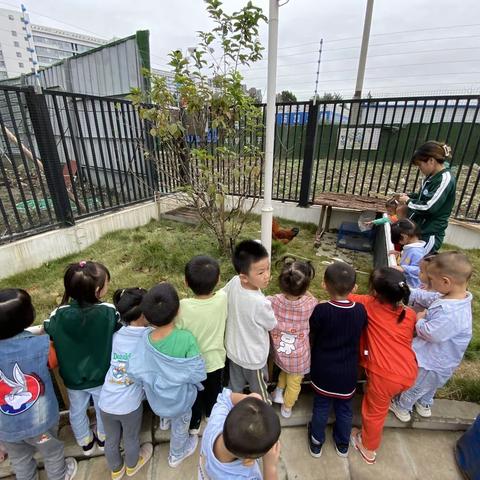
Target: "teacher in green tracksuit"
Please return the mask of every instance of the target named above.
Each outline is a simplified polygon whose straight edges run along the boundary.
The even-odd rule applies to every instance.
[[[455,177],[451,174],[447,160],[451,155],[451,147],[442,142],[428,141],[417,149],[412,158],[412,163],[417,166],[425,177],[418,193],[406,194],[400,194],[399,200],[408,204],[408,217],[420,226],[422,233],[422,240],[426,241],[425,249],[426,253],[434,253],[440,248],[444,240],[445,232],[455,201],[455,194],[456,184]]]

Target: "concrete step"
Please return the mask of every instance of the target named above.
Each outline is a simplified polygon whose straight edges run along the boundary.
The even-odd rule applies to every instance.
[[[401,423],[393,414],[389,413],[385,423],[385,428],[395,430],[401,429],[407,431],[411,429],[418,430],[459,431],[465,430],[469,427],[480,412],[480,405],[473,403],[437,399],[432,408],[432,417],[428,419],[419,417],[415,412],[412,416],[412,420],[408,423]],[[303,392],[293,410],[291,418],[287,419],[280,416],[280,408],[277,404],[273,406],[278,412],[284,432],[291,429],[285,427],[303,427],[299,430],[305,430],[305,425],[311,420],[313,393],[308,391]],[[165,459],[168,452],[168,444],[170,437],[170,431],[163,431],[159,429],[159,419],[149,409],[145,407],[141,436],[141,442],[152,442],[165,448]],[[62,419],[60,431],[60,437],[65,443],[65,456],[72,456],[80,460],[86,460],[82,450],[75,442],[70,426]],[[361,395],[357,395],[354,399],[354,414],[353,423],[357,426],[361,426]],[[0,478],[5,478],[11,475],[11,471],[8,461],[0,464]],[[97,449],[93,452],[93,457],[98,457],[104,455]],[[201,427],[200,434],[201,436],[206,424],[203,420]],[[334,419],[333,414],[329,420],[329,424],[333,423]],[[39,466],[43,466],[42,460],[38,457]]]
[[[356,451],[351,448],[347,458],[341,458],[335,452],[332,436],[331,426],[327,428],[326,439],[320,458],[312,458],[308,451],[306,430],[303,426],[283,429],[281,437],[281,456],[279,468],[279,480],[412,480],[459,480],[463,478],[457,468],[454,458],[454,446],[462,432],[443,432],[426,430],[389,428],[384,431],[382,445],[377,453],[377,464],[368,466]],[[165,443],[155,446],[153,459],[133,479],[138,480],[196,480],[199,450],[175,469],[169,467],[167,461],[169,445]],[[105,458],[97,457],[89,460],[80,461],[76,480],[107,480],[111,477]],[[47,480],[45,472],[40,471],[40,480]],[[8,480],[15,480],[12,475]]]

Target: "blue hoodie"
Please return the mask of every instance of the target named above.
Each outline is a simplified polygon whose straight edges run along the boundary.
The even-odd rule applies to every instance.
[[[203,388],[200,382],[206,379],[206,374],[204,361],[201,355],[187,358],[176,358],[165,355],[158,351],[150,342],[148,337],[153,329],[147,328],[143,335],[143,339],[139,342],[137,350],[129,365],[129,372],[137,381],[141,381],[149,404],[157,416],[168,418],[175,418],[189,411],[196,399],[197,391]]]

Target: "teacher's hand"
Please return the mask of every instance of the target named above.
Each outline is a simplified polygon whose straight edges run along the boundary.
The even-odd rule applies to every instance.
[[[399,197],[399,201],[402,203],[406,203],[410,200],[409,196],[405,194],[401,194]]]

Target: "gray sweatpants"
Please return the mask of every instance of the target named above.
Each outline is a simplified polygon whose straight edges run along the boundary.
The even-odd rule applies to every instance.
[[[15,473],[17,480],[35,480],[38,478],[37,469],[37,464],[33,456],[37,450],[42,455],[48,480],[65,480],[66,468],[64,453],[64,443],[57,438],[57,427],[51,429],[43,434],[17,442],[7,442],[3,441],[4,446],[9,456],[10,463]]]
[[[271,403],[267,389],[266,378],[268,378],[268,374],[267,367],[257,370],[252,370],[244,368],[240,366],[231,360],[229,360],[229,387],[233,392],[242,393],[244,388],[248,384],[251,393],[258,393],[264,401],[271,404]]]
[[[114,472],[118,471],[123,467],[123,462],[120,450],[120,443],[123,435],[123,443],[125,454],[125,462],[126,466],[131,468],[135,467],[139,459],[140,439],[139,439],[141,428],[143,412],[143,404],[140,404],[138,409],[126,415],[116,415],[107,413],[101,410],[101,414],[106,437],[105,442],[105,456],[110,468]]]

